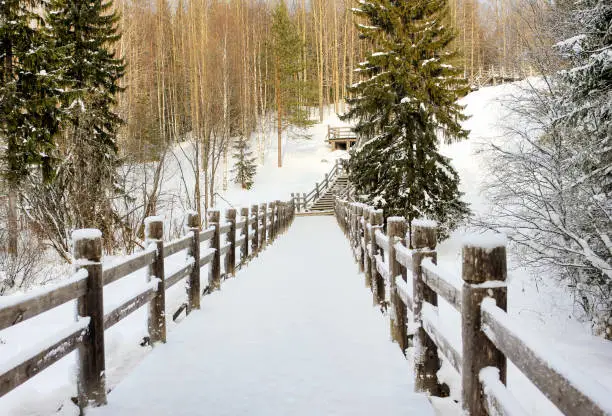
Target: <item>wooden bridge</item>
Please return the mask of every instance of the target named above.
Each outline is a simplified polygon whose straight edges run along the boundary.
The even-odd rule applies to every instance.
[[[195,212],[187,214],[185,236],[169,242],[163,241],[163,219],[155,216],[146,220],[146,249],[107,268],[103,267],[101,235],[97,230],[80,230],[73,233],[76,273],[69,279],[37,293],[0,299],[0,330],[23,324],[61,304],[77,300],[78,320],[0,367],[0,398],[74,350],[78,350],[77,401],[82,411],[95,415],[177,415],[212,414],[310,415],[315,414],[368,415],[372,414],[433,416],[433,409],[426,396],[444,396],[448,389],[437,378],[441,353],[462,378],[462,406],[470,415],[528,415],[506,386],[506,361],[510,360],[566,415],[612,415],[612,394],[546,347],[546,340],[528,332],[506,314],[506,255],[503,241],[470,239],[464,246],[460,283],[436,265],[436,225],[428,221],[414,221],[408,237],[406,221],[401,217],[383,218],[382,211],[334,197],[333,216],[295,218],[298,212],[320,200],[323,192],[320,187],[319,198],[273,202],[224,212],[209,210],[205,229]],[[148,335],[154,351],[108,394],[105,360],[105,331],[143,306],[148,308]],[[122,304],[105,311],[103,301],[105,286],[141,269],[147,270],[146,282]],[[167,332],[166,291],[181,281],[186,285],[185,312],[190,315],[173,331]],[[444,333],[437,310],[438,297],[442,297],[461,315],[462,337],[458,340]],[[370,298],[352,264],[351,252],[363,272],[377,308],[370,308]],[[345,170],[337,164],[322,189],[332,189]],[[185,260],[177,270],[166,271],[166,258],[184,253]],[[414,368],[408,368],[403,354],[414,351]],[[390,317],[391,338],[400,348],[387,341],[388,322],[383,317]],[[200,268],[208,266],[208,279],[202,279]],[[342,245],[342,229],[351,244]],[[262,261],[249,262],[260,255]]]

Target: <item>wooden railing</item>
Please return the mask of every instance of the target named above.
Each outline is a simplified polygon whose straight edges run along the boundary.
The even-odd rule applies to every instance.
[[[365,205],[336,199],[335,210],[337,220],[350,242],[361,271],[365,272],[366,283],[373,291],[374,301],[390,310],[392,338],[405,353],[410,343],[414,347],[415,385],[417,390],[441,397],[447,389],[438,380],[436,374],[441,365],[438,352],[444,356],[462,378],[462,408],[470,416],[493,415],[527,415],[520,403],[506,387],[506,362],[508,358],[564,415],[580,416],[612,415],[611,392],[547,347],[546,340],[527,330],[506,313],[507,300],[505,240],[474,237],[465,241],[462,250],[461,286],[457,279],[436,265],[436,224],[429,221],[413,221],[411,225],[410,242],[405,241],[409,225],[403,217],[391,217],[386,219],[386,234],[382,211]],[[445,332],[438,314],[438,297],[441,297],[461,315],[461,341],[455,340]],[[408,310],[413,321],[408,325]],[[407,328],[414,328],[409,334]]]
[[[334,127],[328,125],[328,132],[325,140],[332,140],[353,139],[357,137],[352,127],[348,126],[344,126]]]
[[[295,202],[297,212],[306,212],[312,205],[315,202],[327,191],[329,187],[333,185],[337,177],[347,172],[346,161],[337,158],[336,161],[330,172],[325,174],[323,181],[315,183],[315,187],[308,193],[291,193],[292,198]]]
[[[104,331],[145,305],[149,305],[148,331],[150,343],[166,342],[165,291],[185,278],[187,291],[186,313],[200,308],[200,297],[207,292],[220,289],[222,278],[230,276],[288,228],[294,218],[295,206],[292,202],[274,202],[240,209],[240,219],[235,209],[227,209],[223,223],[218,210],[208,210],[208,228],[200,231],[200,219],[196,213],[188,213],[186,221],[185,236],[170,242],[164,242],[163,217],[150,217],[145,220],[146,250],[125,258],[118,264],[105,268],[102,262],[102,234],[97,230],[78,230],[72,233],[76,271],[72,277],[51,288],[44,288],[35,294],[0,298],[0,330],[16,325],[69,301],[77,300],[77,321],[30,351],[25,352],[0,368],[0,398],[76,349],[78,349],[78,404],[82,410],[88,405],[99,406],[106,402]],[[123,278],[143,268],[147,268],[147,278],[138,292],[109,312],[103,309],[104,286]],[[186,250],[186,264],[168,274],[164,268],[164,258]],[[202,294],[200,268],[210,263],[207,285]],[[223,255],[225,276],[221,272],[221,259]],[[202,243],[210,243],[206,250],[199,249]],[[236,260],[236,251],[240,248],[240,261]]]

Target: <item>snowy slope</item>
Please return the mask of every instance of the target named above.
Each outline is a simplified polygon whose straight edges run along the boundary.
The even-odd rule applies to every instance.
[[[542,276],[524,267],[520,267],[512,246],[508,249],[509,261],[509,279],[508,313],[520,321],[522,326],[549,340],[550,348],[612,391],[612,343],[592,336],[588,324],[577,321],[571,297],[552,276]],[[482,193],[486,170],[486,156],[479,151],[492,142],[502,142],[507,131],[520,125],[521,121],[508,107],[513,96],[521,95],[521,83],[484,88],[470,94],[462,100],[470,119],[463,124],[470,132],[469,140],[442,147],[442,152],[453,160],[453,164],[461,176],[461,189],[475,214],[488,215],[487,200]],[[556,415],[561,414],[531,384],[516,368],[510,365],[508,379],[510,390],[521,402],[529,413],[541,415]],[[454,270],[458,281],[460,281],[461,260],[461,241],[467,229],[460,229],[438,247],[439,263],[449,270]],[[441,308],[446,328],[460,340],[460,317],[450,306],[444,304]],[[452,370],[445,369],[443,377],[455,378]]]

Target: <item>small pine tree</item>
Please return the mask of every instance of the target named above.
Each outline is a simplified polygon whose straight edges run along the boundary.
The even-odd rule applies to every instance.
[[[118,83],[124,72],[123,60],[115,57],[111,46],[121,38],[116,28],[119,17],[112,9],[112,2],[104,0],[89,1],[75,0],[50,0],[46,17],[49,34],[53,39],[58,58],[55,62],[55,70],[61,73],[63,80],[61,100],[64,117],[62,128],[66,142],[64,147],[71,154],[62,172],[65,178],[57,183],[67,187],[69,209],[73,210],[74,227],[94,227],[102,229],[106,235],[112,235],[110,228],[114,215],[109,200],[116,187],[117,131],[122,119],[114,112],[116,96],[121,90]]]
[[[362,38],[369,41],[375,51],[356,69],[365,78],[351,87],[350,109],[343,119],[357,119],[356,132],[359,137],[359,145],[352,153],[350,161],[350,178],[361,198],[384,210],[386,215],[403,215],[409,220],[420,217],[428,217],[438,221],[442,237],[468,215],[467,205],[460,200],[459,179],[449,160],[438,152],[438,135],[443,136],[448,143],[468,136],[458,123],[465,119],[456,101],[468,91],[467,83],[460,75],[461,71],[448,63],[455,55],[447,50],[454,36],[443,24],[447,19],[447,0],[372,0],[361,4],[354,11],[358,17],[369,20],[369,25],[357,25]]]
[[[250,189],[253,185],[256,168],[255,157],[252,156],[248,139],[241,135],[234,143],[234,152],[233,156],[236,161],[233,170],[235,183],[240,184],[243,189]]]

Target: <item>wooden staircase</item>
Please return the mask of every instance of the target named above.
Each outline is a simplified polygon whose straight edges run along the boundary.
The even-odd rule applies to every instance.
[[[311,207],[308,210],[312,212],[331,211],[333,212],[334,208],[334,201],[335,197],[344,193],[348,186],[348,177],[345,173],[337,176],[333,184],[327,188],[325,192],[321,194],[319,198],[315,200]]]

